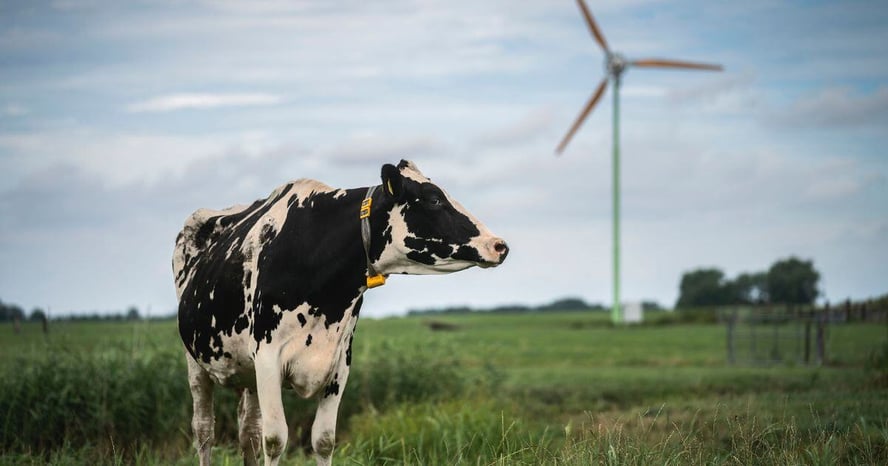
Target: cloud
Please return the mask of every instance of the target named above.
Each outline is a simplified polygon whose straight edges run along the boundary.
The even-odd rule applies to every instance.
[[[154,182],[170,175],[178,175],[194,160],[223,154],[228,150],[240,148],[249,153],[256,153],[274,144],[261,135],[248,131],[231,131],[227,133],[189,134],[178,135],[160,132],[141,133],[137,132],[111,131],[104,129],[70,128],[14,132],[0,135],[0,170],[9,176],[0,180],[0,191],[19,182],[24,183],[27,176],[61,165],[72,166],[92,175],[104,186],[115,186]]]
[[[486,131],[475,138],[475,142],[483,146],[508,146],[527,143],[535,140],[541,136],[550,132],[554,119],[554,112],[550,106],[534,108],[518,119],[498,128]]]
[[[151,112],[165,112],[189,109],[210,109],[224,107],[261,106],[277,105],[284,101],[282,97],[273,94],[259,93],[233,93],[229,94],[207,93],[176,93],[156,97],[146,100],[133,103],[128,106],[127,110],[134,113]]]
[[[420,134],[415,134],[406,136],[391,134],[384,135],[371,132],[365,132],[350,137],[343,142],[322,151],[322,157],[331,163],[348,164],[360,163],[364,162],[375,165],[383,162],[394,163],[403,158],[408,159],[420,156],[429,156],[445,152],[446,144],[432,137]]]
[[[862,194],[865,190],[885,184],[886,174],[868,172],[853,159],[831,158],[798,170],[806,175],[807,186],[798,186],[803,200],[813,203],[818,203],[830,201],[839,201],[851,199],[858,195]]]
[[[694,111],[705,110],[720,115],[746,115],[760,107],[764,98],[761,91],[755,87],[757,78],[754,72],[747,71],[728,72],[711,75],[706,80],[701,79],[694,82],[693,86],[685,86],[668,90],[665,94],[670,102],[677,107],[682,107],[692,104],[698,104]]]
[[[288,178],[311,177],[341,188],[378,183],[379,165],[408,157],[514,247],[509,263],[499,270],[417,279],[373,293],[376,312],[440,305],[544,300],[578,292],[595,301],[610,298],[611,95],[604,97],[561,159],[553,157],[553,149],[602,75],[600,53],[574,4],[516,0],[431,2],[410,0],[313,2],[245,1],[152,2],[150,9],[92,0],[58,0],[50,11],[22,9],[24,20],[0,33],[0,52],[11,58],[0,99],[0,173],[0,260],[22,266],[0,272],[0,294],[26,305],[48,305],[64,309],[172,302],[169,247],[184,218],[197,207],[221,208],[261,197]],[[631,72],[622,90],[623,191],[626,295],[670,301],[682,269],[713,262],[729,270],[755,270],[792,251],[832,265],[823,276],[848,278],[839,288],[852,294],[885,286],[874,278],[884,276],[885,239],[886,166],[881,151],[888,106],[878,13],[847,6],[788,8],[768,1],[714,8],[607,0],[592,7],[611,44],[633,57],[647,55],[719,61],[729,70],[722,74]],[[877,225],[870,242],[833,239],[862,225]],[[859,265],[846,266],[849,247],[857,247]],[[811,38],[810,29],[829,32]]]
[[[888,123],[888,87],[881,86],[873,92],[865,92],[855,91],[847,87],[830,87],[806,94],[801,96],[786,108],[776,113],[770,120],[775,123],[790,127],[807,128],[827,128],[868,126],[877,125],[882,126]]]
[[[18,117],[27,115],[30,111],[28,109],[20,105],[14,103],[10,103],[3,106],[0,110],[0,115],[7,117]]]

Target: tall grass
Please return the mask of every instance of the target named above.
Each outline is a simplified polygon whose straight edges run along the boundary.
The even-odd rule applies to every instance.
[[[512,416],[503,411],[502,404],[489,399],[475,399],[455,402],[407,404],[399,406],[385,413],[367,413],[357,416],[352,425],[352,436],[339,455],[348,461],[360,464],[418,464],[429,465],[488,464],[499,461],[517,462],[524,461],[536,462],[541,452],[555,447],[560,440],[557,433]]]
[[[38,356],[34,353],[18,357],[0,368],[0,449],[6,452],[40,452],[45,455],[72,445],[89,446],[98,456],[131,458],[144,446],[180,452],[189,443],[191,406],[183,353],[169,348],[143,347],[137,352],[122,344],[108,347],[99,352],[70,351],[63,346],[48,346]],[[384,343],[372,354],[365,354],[349,381],[340,412],[341,426],[359,412],[383,410],[398,404],[459,398],[468,393],[492,386],[492,378],[462,370],[459,359],[439,356],[447,349],[396,348]],[[291,432],[291,446],[297,447],[307,439],[316,404],[285,392],[285,407]],[[236,436],[236,392],[218,387],[215,392],[217,441],[234,443]]]
[[[804,426],[798,419],[790,418],[779,421],[763,421],[751,413],[746,414],[728,409],[727,411],[695,416],[686,422],[670,422],[658,417],[650,419],[644,414],[617,424],[597,423],[590,417],[590,426],[585,426],[567,442],[557,456],[560,464],[600,464],[611,465],[634,464],[717,464],[721,465],[848,464],[884,464],[888,457],[888,421],[875,425],[857,424],[846,430],[836,430],[827,425]]]
[[[166,353],[155,351],[149,356],[130,358],[128,348],[117,347],[95,354],[57,349],[41,357],[20,357],[5,367],[0,376],[0,447],[7,451],[50,451],[68,444],[90,444],[111,451],[117,448],[127,449],[140,442],[165,441],[167,433],[178,431],[189,407],[181,402],[187,388],[178,364],[170,364]]]
[[[523,418],[521,409],[495,400],[481,398],[460,402],[423,403],[398,406],[386,413],[362,413],[353,420],[348,441],[337,451],[336,460],[344,464],[427,465],[537,465],[541,464],[588,465],[711,464],[715,465],[850,464],[885,464],[888,459],[888,419],[876,424],[856,423],[840,428],[820,420],[810,422],[792,417],[777,419],[759,419],[751,407],[713,402],[700,410],[683,411],[678,419],[666,405],[644,411],[611,413],[600,416],[590,413],[557,429]]]

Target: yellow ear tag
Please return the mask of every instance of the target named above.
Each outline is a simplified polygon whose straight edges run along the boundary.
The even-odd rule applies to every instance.
[[[391,195],[395,195],[394,194],[390,179],[387,179],[386,182],[388,190]]]
[[[385,284],[386,279],[382,274],[378,274],[373,276],[368,276],[366,280],[367,288],[373,288],[381,286]]]

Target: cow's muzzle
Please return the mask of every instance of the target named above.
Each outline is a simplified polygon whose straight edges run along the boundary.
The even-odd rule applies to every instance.
[[[504,262],[509,252],[509,248],[506,242],[501,238],[495,237],[486,242],[484,254],[484,261],[479,265],[484,268],[496,266]]]

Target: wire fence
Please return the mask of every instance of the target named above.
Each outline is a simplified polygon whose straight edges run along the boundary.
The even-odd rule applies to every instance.
[[[830,327],[853,322],[888,323],[888,308],[861,303],[840,305],[832,308],[828,304],[822,307],[774,305],[722,309],[718,316],[726,326],[726,343],[727,361],[732,364],[773,365],[779,364],[822,365],[829,361],[827,344]]]

